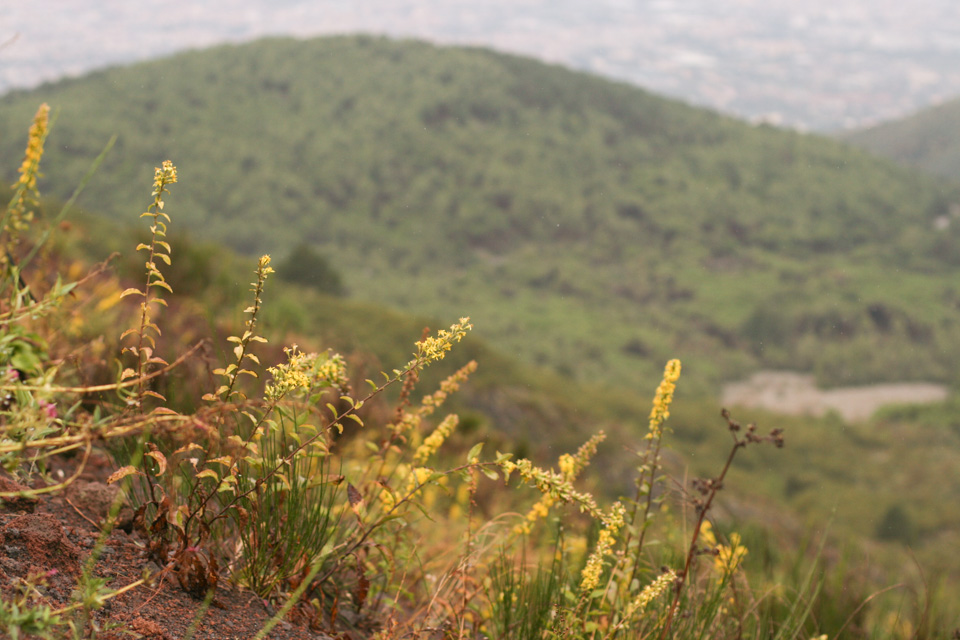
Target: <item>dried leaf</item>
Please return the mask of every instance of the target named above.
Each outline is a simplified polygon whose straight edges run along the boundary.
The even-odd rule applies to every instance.
[[[195,442],[192,442],[176,450],[173,454],[174,455],[191,451],[197,449],[204,449],[201,445]]]
[[[160,476],[164,474],[167,468],[167,462],[165,456],[161,452],[157,451],[147,451],[144,455],[152,458],[158,463],[159,469],[155,475]]]
[[[368,594],[370,585],[370,580],[366,577],[361,568],[361,571],[354,595],[354,601],[356,604],[356,612],[359,613],[364,604]]]
[[[121,468],[109,476],[107,480],[107,484],[112,484],[120,480],[125,477],[130,475],[140,473],[135,467],[127,465]]]
[[[355,513],[359,516],[359,512],[363,505],[364,500],[362,495],[352,484],[348,483],[347,488],[347,496],[351,506]]]

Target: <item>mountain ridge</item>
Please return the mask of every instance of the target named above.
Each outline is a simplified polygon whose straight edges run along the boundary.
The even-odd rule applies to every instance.
[[[954,99],[933,107],[925,109],[905,118],[882,123],[871,127],[841,134],[840,139],[907,166],[922,170],[931,174],[955,180],[960,179],[960,99]]]

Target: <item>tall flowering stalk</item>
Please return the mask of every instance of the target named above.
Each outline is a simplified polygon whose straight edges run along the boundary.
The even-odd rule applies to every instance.
[[[638,595],[634,600],[629,603],[623,612],[622,618],[619,622],[612,630],[611,635],[614,635],[620,630],[631,623],[634,618],[643,613],[650,603],[662,596],[676,581],[676,573],[672,570],[667,570],[655,580],[647,585]]]
[[[636,551],[633,557],[633,566],[628,584],[632,584],[637,575],[641,562],[641,557],[649,516],[653,505],[654,497],[653,487],[660,464],[660,454],[664,424],[669,417],[671,405],[681,371],[681,362],[677,359],[672,359],[666,363],[662,379],[654,395],[650,416],[648,432],[645,437],[646,448],[643,454],[639,477],[637,481],[637,492],[632,506],[630,518],[632,526],[626,540],[626,548],[628,552],[637,522],[638,507],[642,498],[646,498],[639,526],[639,535]]]
[[[137,335],[137,345],[124,348],[123,352],[129,352],[137,358],[136,370],[128,369],[121,374],[122,379],[136,376],[138,381],[135,408],[142,410],[144,396],[152,396],[164,401],[160,394],[144,389],[144,373],[149,364],[168,364],[163,360],[155,356],[156,340],[161,334],[159,327],[152,321],[151,310],[154,304],[166,306],[166,302],[156,288],[172,292],[157,264],[158,260],[170,265],[170,245],[164,240],[170,218],[163,210],[164,204],[163,195],[169,192],[168,186],[177,182],[177,169],[168,159],[159,167],[155,168],[153,202],[140,217],[151,218],[151,239],[149,244],[142,243],[137,246],[137,251],[143,251],[147,253],[145,286],[142,290],[134,288],[127,289],[121,296],[136,295],[141,297],[141,316],[138,328],[130,329],[122,334],[121,341],[129,335]]]
[[[11,186],[15,190],[14,197],[7,210],[3,220],[2,231],[6,236],[5,251],[0,260],[5,264],[10,258],[9,253],[17,243],[20,232],[26,228],[33,217],[33,212],[27,209],[38,201],[37,180],[40,176],[39,167],[44,151],[44,144],[50,128],[49,118],[50,108],[45,102],[38,108],[28,134],[28,140],[22,164],[18,171],[19,179]]]
[[[245,324],[245,332],[240,336],[231,336],[226,340],[236,345],[233,349],[235,361],[225,367],[214,370],[214,374],[225,378],[225,383],[220,386],[214,394],[208,394],[203,397],[207,400],[215,400],[219,398],[229,401],[236,396],[238,400],[246,400],[243,393],[235,389],[239,376],[244,374],[255,378],[259,377],[256,372],[245,368],[245,360],[249,360],[259,367],[260,362],[258,357],[249,351],[253,343],[266,343],[267,339],[255,333],[259,312],[262,305],[262,295],[267,277],[275,271],[270,265],[272,258],[268,255],[262,255],[258,261],[256,272],[256,281],[251,283],[251,290],[254,295],[254,302],[243,311],[250,314]],[[293,352],[297,351],[294,345]]]

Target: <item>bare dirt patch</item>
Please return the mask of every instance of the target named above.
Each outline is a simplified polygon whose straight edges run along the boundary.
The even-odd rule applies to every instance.
[[[890,383],[845,387],[823,390],[816,387],[813,375],[792,372],[764,370],[756,373],[747,380],[725,385],[722,394],[722,403],[726,406],[736,406],[765,409],[791,415],[823,415],[830,411],[836,411],[847,421],[866,420],[882,406],[893,404],[923,404],[944,401],[949,393],[945,385],[918,382],[902,383]]]

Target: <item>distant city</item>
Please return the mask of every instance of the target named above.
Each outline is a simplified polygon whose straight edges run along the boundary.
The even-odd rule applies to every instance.
[[[362,32],[423,39],[439,43],[479,45],[530,56],[636,84],[650,90],[750,120],[805,130],[827,131],[866,126],[960,96],[960,13],[954,0],[805,0],[578,0],[204,0],[137,3],[126,0],[35,0],[0,3],[0,93],[112,65],[124,64],[218,43],[245,41],[268,35],[308,36]]]

